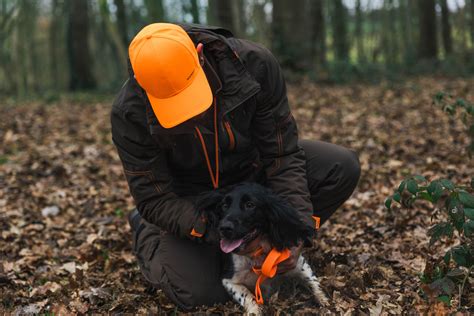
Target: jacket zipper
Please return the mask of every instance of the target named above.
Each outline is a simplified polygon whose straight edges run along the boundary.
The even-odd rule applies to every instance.
[[[231,124],[227,121],[224,121],[224,126],[229,138],[229,150],[234,150],[235,146],[235,137],[230,125]]]

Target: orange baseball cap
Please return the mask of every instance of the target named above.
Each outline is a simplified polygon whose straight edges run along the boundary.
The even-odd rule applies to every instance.
[[[129,56],[136,80],[146,92],[154,112],[161,125],[166,128],[171,128],[205,111],[211,106],[213,98],[211,89],[205,74],[200,64],[196,49],[191,39],[181,26],[165,23],[154,23],[143,28],[132,41],[129,47]]]

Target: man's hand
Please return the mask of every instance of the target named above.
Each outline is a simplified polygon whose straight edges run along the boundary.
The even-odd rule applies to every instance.
[[[290,249],[291,255],[288,259],[282,262],[278,265],[277,274],[282,274],[292,270],[296,267],[299,258],[301,254],[303,248],[303,244],[299,245]]]

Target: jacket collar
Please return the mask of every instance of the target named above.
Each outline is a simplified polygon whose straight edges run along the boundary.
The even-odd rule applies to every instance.
[[[204,69],[214,93],[222,110],[220,115],[224,115],[237,107],[254,95],[260,91],[260,85],[247,70],[230,43],[227,38],[233,36],[231,32],[222,28],[209,26],[204,26],[193,24],[179,24],[188,34],[196,45],[199,43],[204,43],[204,51],[206,58],[206,66]]]

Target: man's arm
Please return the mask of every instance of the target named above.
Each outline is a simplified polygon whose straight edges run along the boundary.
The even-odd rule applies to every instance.
[[[280,66],[272,54],[266,49],[260,47],[258,56],[261,60],[257,79],[261,86],[261,92],[257,99],[257,107],[252,129],[266,173],[268,186],[277,194],[287,199],[290,204],[300,212],[302,220],[314,229],[315,225],[312,215],[313,209],[306,178],[306,163],[304,151],[298,144],[298,135],[296,123],[291,113],[288,103],[285,81]]]
[[[130,191],[134,199],[140,214],[145,220],[173,234],[183,237],[198,237],[205,233],[205,227],[197,213],[192,202],[176,195],[172,190],[172,178],[169,171],[165,152],[161,149],[148,132],[146,119],[145,106],[142,99],[133,93],[133,82],[129,81],[124,87],[114,103],[111,116],[112,137],[122,163],[129,186]]]

